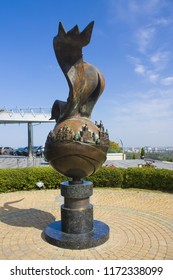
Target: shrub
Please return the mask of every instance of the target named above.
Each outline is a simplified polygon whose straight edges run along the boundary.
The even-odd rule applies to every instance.
[[[120,188],[122,187],[123,177],[123,169],[119,168],[109,167],[101,167],[96,173],[86,178],[88,180],[93,182],[94,187],[111,187]]]
[[[122,187],[125,188],[137,188],[155,190],[159,190],[164,191],[173,192],[173,171],[171,170],[162,169],[142,168],[129,168],[125,170],[124,174],[124,178]]]
[[[0,169],[0,192],[8,192],[22,190],[26,190],[37,189],[36,183],[39,181],[43,181],[44,183],[45,188],[49,189],[50,188],[57,188],[57,187],[61,181],[65,180],[66,178],[64,177],[53,169],[54,168],[48,167],[25,167],[27,168],[4,169]]]
[[[93,183],[94,187],[100,187],[123,188],[134,188],[156,190],[171,192],[173,192],[173,171],[164,169],[142,168],[130,168],[126,169],[111,167],[101,167],[96,173],[84,179],[94,182]],[[37,189],[36,182],[43,181],[46,189],[52,189],[57,188],[62,181],[69,180],[67,178],[57,172],[51,167],[25,167],[27,168],[5,169],[0,169],[0,192],[9,192],[23,190],[28,190]]]

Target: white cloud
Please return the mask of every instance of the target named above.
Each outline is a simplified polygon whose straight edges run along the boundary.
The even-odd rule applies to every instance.
[[[166,61],[168,60],[169,52],[166,51],[166,52],[157,51],[157,52],[152,55],[151,54],[150,60],[152,63],[156,63]]]
[[[169,119],[172,121],[173,113],[173,99],[172,97],[173,93],[171,89],[168,90],[157,88],[150,90],[141,92],[137,92],[133,94],[133,98],[131,100],[129,97],[130,93],[126,99],[126,100],[122,97],[120,101],[111,100],[109,103],[109,109],[110,107],[109,114],[118,120],[122,124],[123,122],[132,123],[148,122],[152,119],[159,123],[160,119],[164,120]]]
[[[138,30],[136,34],[137,44],[138,44],[138,48],[141,53],[145,53],[147,49],[151,46],[152,42],[155,32],[155,28],[142,28]]]
[[[156,52],[152,54],[149,58],[149,61],[155,69],[155,71],[159,72],[165,69],[168,63],[169,61],[170,63],[171,57],[170,52],[168,51],[163,51],[157,50]]]
[[[155,13],[159,10],[160,6],[160,0],[151,0],[153,1],[149,0],[141,1],[140,2],[137,0],[133,0],[129,2],[129,10],[134,13],[138,13],[139,15],[143,14],[145,17],[145,15],[149,15]]]
[[[168,26],[173,20],[169,16],[167,17],[161,16],[161,14],[163,6],[167,7],[169,10],[169,1],[164,6],[161,0],[146,1],[142,4],[135,0],[132,0],[129,5],[129,11],[134,14],[139,13],[144,10],[146,14],[146,21],[141,20],[138,25],[135,25],[133,33],[135,38],[133,51],[138,50],[137,58],[131,57],[130,61],[133,63],[135,73],[142,76],[147,81],[153,83],[161,82],[163,84],[168,85],[172,84],[172,80],[168,79],[162,81],[163,75],[166,76],[163,71],[164,69],[166,72],[166,68],[171,62],[171,50],[169,51],[170,44],[167,37],[168,33]],[[148,14],[152,17],[147,17]]]
[[[146,71],[144,65],[140,64],[138,64],[134,67],[136,68],[134,69],[136,73],[143,75],[144,75]]]
[[[109,104],[109,115],[108,130],[109,130],[111,139],[120,135],[120,137],[123,141],[125,146],[128,145],[142,145],[142,143],[146,145],[171,145],[171,139],[173,136],[173,131],[169,129],[172,127],[173,111],[173,99],[172,97],[173,93],[170,89],[165,90],[158,88],[156,88],[151,91],[136,92],[130,100],[130,94],[128,94],[128,98],[120,100],[118,103],[112,100]]]
[[[173,85],[173,76],[169,77],[167,77],[161,80],[161,84],[165,85],[166,86]]]
[[[153,83],[156,83],[157,82],[159,78],[159,74],[158,74],[153,71],[147,71],[147,75],[146,75],[149,81]]]
[[[129,1],[123,0],[111,0],[112,6],[111,12],[112,18],[116,23],[124,24],[126,28],[122,29],[128,32],[126,36],[126,41],[128,41],[128,60],[132,65],[134,73],[138,80],[135,86],[135,81],[129,85],[130,93],[126,87],[126,92],[121,98],[116,96],[116,105],[113,101],[109,106],[109,115],[108,128],[111,135],[119,135],[126,146],[136,142],[138,146],[145,142],[146,145],[172,145],[173,131],[169,128],[172,127],[173,111],[173,85],[172,58],[172,51],[171,47],[172,37],[171,38],[173,18],[172,0],[147,0],[143,1],[133,0]],[[140,89],[134,90],[139,84],[141,78]]]
[[[152,82],[150,83],[155,83],[159,80],[160,76],[160,75],[156,70],[151,68],[149,64],[147,66],[147,64],[145,65],[141,63],[139,58],[131,57],[130,56],[128,57],[131,62],[134,66],[134,71],[139,75],[143,76],[146,80],[147,81]]]
[[[136,64],[140,64],[140,59],[138,57],[130,56],[132,55],[127,55],[127,59],[133,64],[138,65]]]
[[[162,18],[155,19],[153,22],[154,25],[161,25],[165,26],[171,24],[172,22],[173,21],[169,18],[165,18],[161,17]]]
[[[146,17],[153,18],[153,16],[159,15],[160,12],[165,4],[164,1],[160,0],[144,0],[146,1],[132,0],[129,1],[125,0],[110,0],[108,1],[109,5],[109,9],[111,16],[111,20],[115,20],[117,18],[123,21],[128,22],[133,22],[137,20],[139,21],[142,20],[146,20]]]
[[[166,67],[169,62],[170,64],[171,58],[170,52],[158,50],[153,53],[148,55],[147,53],[141,55],[137,57],[131,56],[127,56],[128,60],[134,65],[134,71],[139,75],[143,76],[143,79],[144,77],[146,81],[153,83],[159,82],[164,85],[171,85],[172,83],[172,76],[167,78],[163,79],[163,71]]]

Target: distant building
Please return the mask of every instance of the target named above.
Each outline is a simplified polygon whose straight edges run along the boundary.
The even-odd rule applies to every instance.
[[[126,155],[123,153],[107,153],[107,161],[120,160],[125,160],[126,159]]]

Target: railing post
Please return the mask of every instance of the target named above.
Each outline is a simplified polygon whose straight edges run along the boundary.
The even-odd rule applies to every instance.
[[[28,122],[28,157],[32,157],[32,153],[33,139],[33,129],[32,122]]]

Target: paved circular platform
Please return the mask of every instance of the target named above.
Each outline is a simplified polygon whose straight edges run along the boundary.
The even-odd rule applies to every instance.
[[[108,241],[102,245],[94,248],[81,250],[74,250],[64,249],[51,245],[44,240],[43,229],[49,224],[60,219],[60,206],[63,202],[59,190],[42,190],[26,192],[20,192],[0,194],[0,260],[7,260],[69,260],[73,259],[78,260],[82,259],[85,260],[103,260],[130,260],[137,259],[160,260],[164,259],[169,260],[173,260],[173,194],[138,190],[94,189],[91,203],[94,205],[94,219],[100,220],[110,226],[110,237]]]

